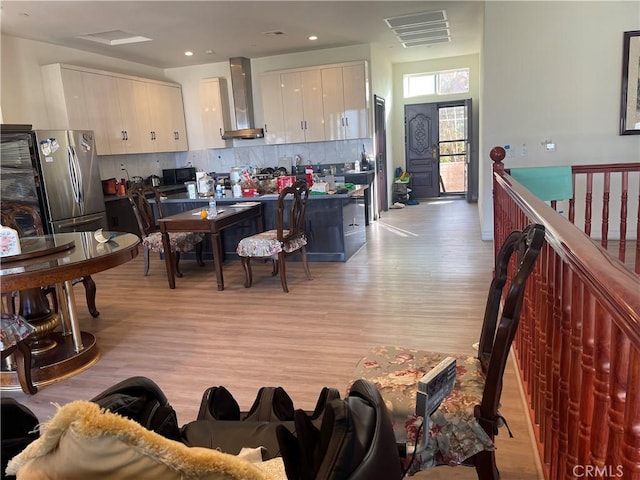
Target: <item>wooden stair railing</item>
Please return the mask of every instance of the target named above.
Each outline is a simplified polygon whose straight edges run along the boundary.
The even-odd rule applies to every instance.
[[[627,268],[577,227],[507,174],[501,162],[495,162],[493,180],[494,208],[494,241],[499,246],[509,232],[533,222],[543,224],[546,230],[545,243],[530,283],[529,301],[522,313],[521,326],[514,342],[514,352],[527,400],[546,479],[607,478],[640,479],[640,276]],[[630,164],[630,172],[640,171],[640,164]],[[603,233],[608,228],[603,214]],[[621,195],[621,211],[625,208]],[[579,167],[574,174],[582,174]]]

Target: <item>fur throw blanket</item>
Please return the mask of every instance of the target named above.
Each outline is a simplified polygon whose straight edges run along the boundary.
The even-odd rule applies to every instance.
[[[144,428],[134,421],[100,408],[97,404],[86,401],[75,401],[60,408],[51,420],[43,425],[40,437],[9,462],[6,474],[17,475],[17,480],[76,480],[117,478],[121,480],[193,480],[269,480],[286,479],[280,457],[267,462],[253,464],[236,456],[209,449],[192,447],[170,440]]]

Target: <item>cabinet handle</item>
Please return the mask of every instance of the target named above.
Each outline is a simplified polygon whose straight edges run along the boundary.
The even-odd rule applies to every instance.
[[[179,134],[178,130],[177,132],[176,130],[174,133],[174,138],[175,140],[179,140],[180,139]]]
[[[303,121],[300,122],[301,126],[301,130],[304,130],[303,122],[304,123]]]
[[[221,137],[223,136],[223,133],[222,128],[219,128],[219,132]]]
[[[154,134],[153,133],[155,132],[151,131],[150,132],[150,140],[152,140],[153,142],[154,138]]]
[[[341,117],[341,126],[344,127],[345,125],[345,121],[344,117]]]
[[[268,132],[267,125],[268,124],[264,124],[264,132],[266,133]]]
[[[123,140],[128,141],[128,134],[126,130],[124,131],[123,132]]]
[[[125,133],[123,129],[121,132],[121,140],[123,140],[124,142],[125,138]]]
[[[304,121],[304,129],[307,130],[307,123],[308,122]]]
[[[349,125],[348,121],[348,117],[345,117],[345,126],[348,127]]]

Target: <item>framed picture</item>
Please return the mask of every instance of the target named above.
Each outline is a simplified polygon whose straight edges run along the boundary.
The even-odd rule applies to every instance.
[[[621,98],[620,135],[636,135],[640,134],[640,30],[624,32],[623,40],[623,60]]]

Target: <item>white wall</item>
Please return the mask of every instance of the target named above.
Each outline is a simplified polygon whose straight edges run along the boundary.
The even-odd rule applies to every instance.
[[[493,146],[509,144],[515,150],[512,157],[505,160],[506,167],[635,162],[640,161],[640,136],[619,136],[619,126],[623,31],[638,30],[640,23],[640,2],[486,2],[482,64],[482,90],[480,158],[480,194],[479,203],[483,238],[492,238],[491,162],[488,153]],[[546,152],[540,142],[551,139],[557,146],[556,152]],[[527,145],[527,157],[521,156],[522,145]]]
[[[35,129],[60,128],[50,124],[44,104],[44,97],[40,66],[55,63],[66,63],[149,78],[166,81],[163,70],[135,63],[123,61],[109,57],[39,42],[1,35],[1,64],[0,102],[4,123],[32,124]]]

